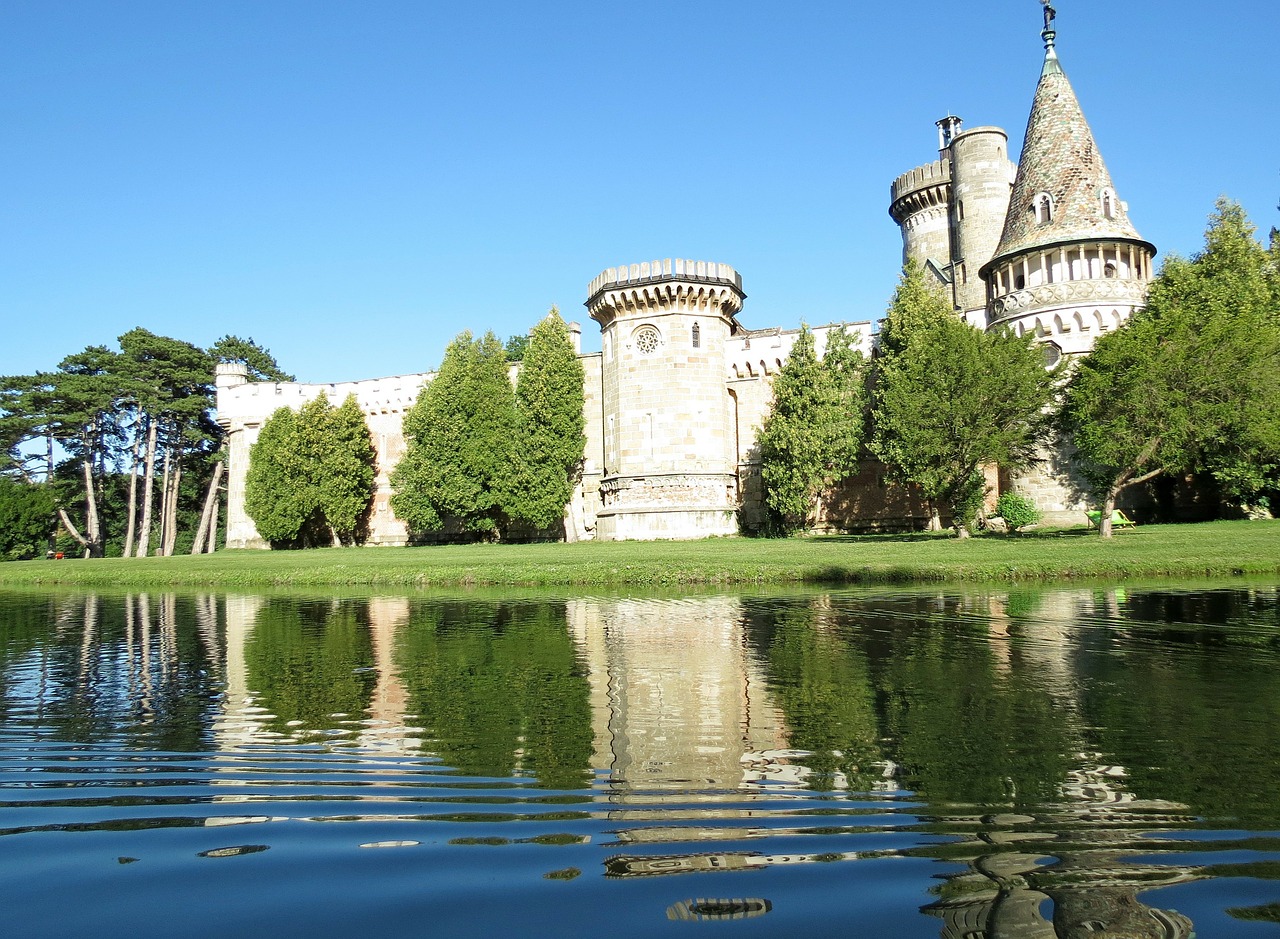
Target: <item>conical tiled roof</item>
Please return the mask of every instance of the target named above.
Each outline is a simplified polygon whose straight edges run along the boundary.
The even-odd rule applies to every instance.
[[[1039,247],[1074,241],[1118,238],[1141,241],[1113,187],[1112,182],[1074,92],[1058,60],[1052,41],[1052,33],[1046,33],[1047,49],[1043,68],[1035,93],[1002,236],[992,262]],[[1051,198],[1051,211],[1036,210],[1044,192]]]

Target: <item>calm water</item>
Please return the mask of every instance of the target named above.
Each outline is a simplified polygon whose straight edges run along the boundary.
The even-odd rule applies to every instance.
[[[869,592],[633,598],[466,597],[303,598],[299,596],[0,594],[0,880],[6,936],[25,937],[513,935],[640,936],[676,934],[904,937],[1277,936],[1280,908],[1280,590],[1272,583],[1191,591],[1145,588],[999,592]]]

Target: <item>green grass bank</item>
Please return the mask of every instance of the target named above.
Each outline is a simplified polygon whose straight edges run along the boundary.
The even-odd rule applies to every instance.
[[[1019,536],[985,536],[962,541],[937,535],[816,537],[788,539],[715,539],[691,542],[648,542],[325,549],[280,552],[230,551],[195,557],[10,562],[0,564],[0,585],[115,587],[201,586],[228,588],[299,586],[438,587],[477,586],[516,587],[557,587],[769,584],[864,585],[945,582],[1010,582],[1088,579],[1193,578],[1280,574],[1280,521],[1234,521],[1186,525],[1149,526],[1119,532],[1109,543],[1084,530],[1032,532]]]

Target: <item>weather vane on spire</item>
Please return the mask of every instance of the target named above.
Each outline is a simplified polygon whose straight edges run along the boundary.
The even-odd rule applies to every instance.
[[[1046,50],[1052,49],[1054,45],[1054,41],[1056,34],[1054,27],[1054,21],[1056,17],[1056,10],[1051,4],[1051,0],[1040,0],[1044,7],[1044,28],[1041,35],[1045,43]]]

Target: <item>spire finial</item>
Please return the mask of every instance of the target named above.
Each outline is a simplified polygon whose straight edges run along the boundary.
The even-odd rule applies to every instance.
[[[1056,17],[1056,10],[1051,4],[1051,0],[1041,0],[1044,7],[1044,28],[1042,31],[1041,36],[1044,41],[1046,51],[1052,51],[1054,48],[1056,33],[1054,26],[1054,21]]]

